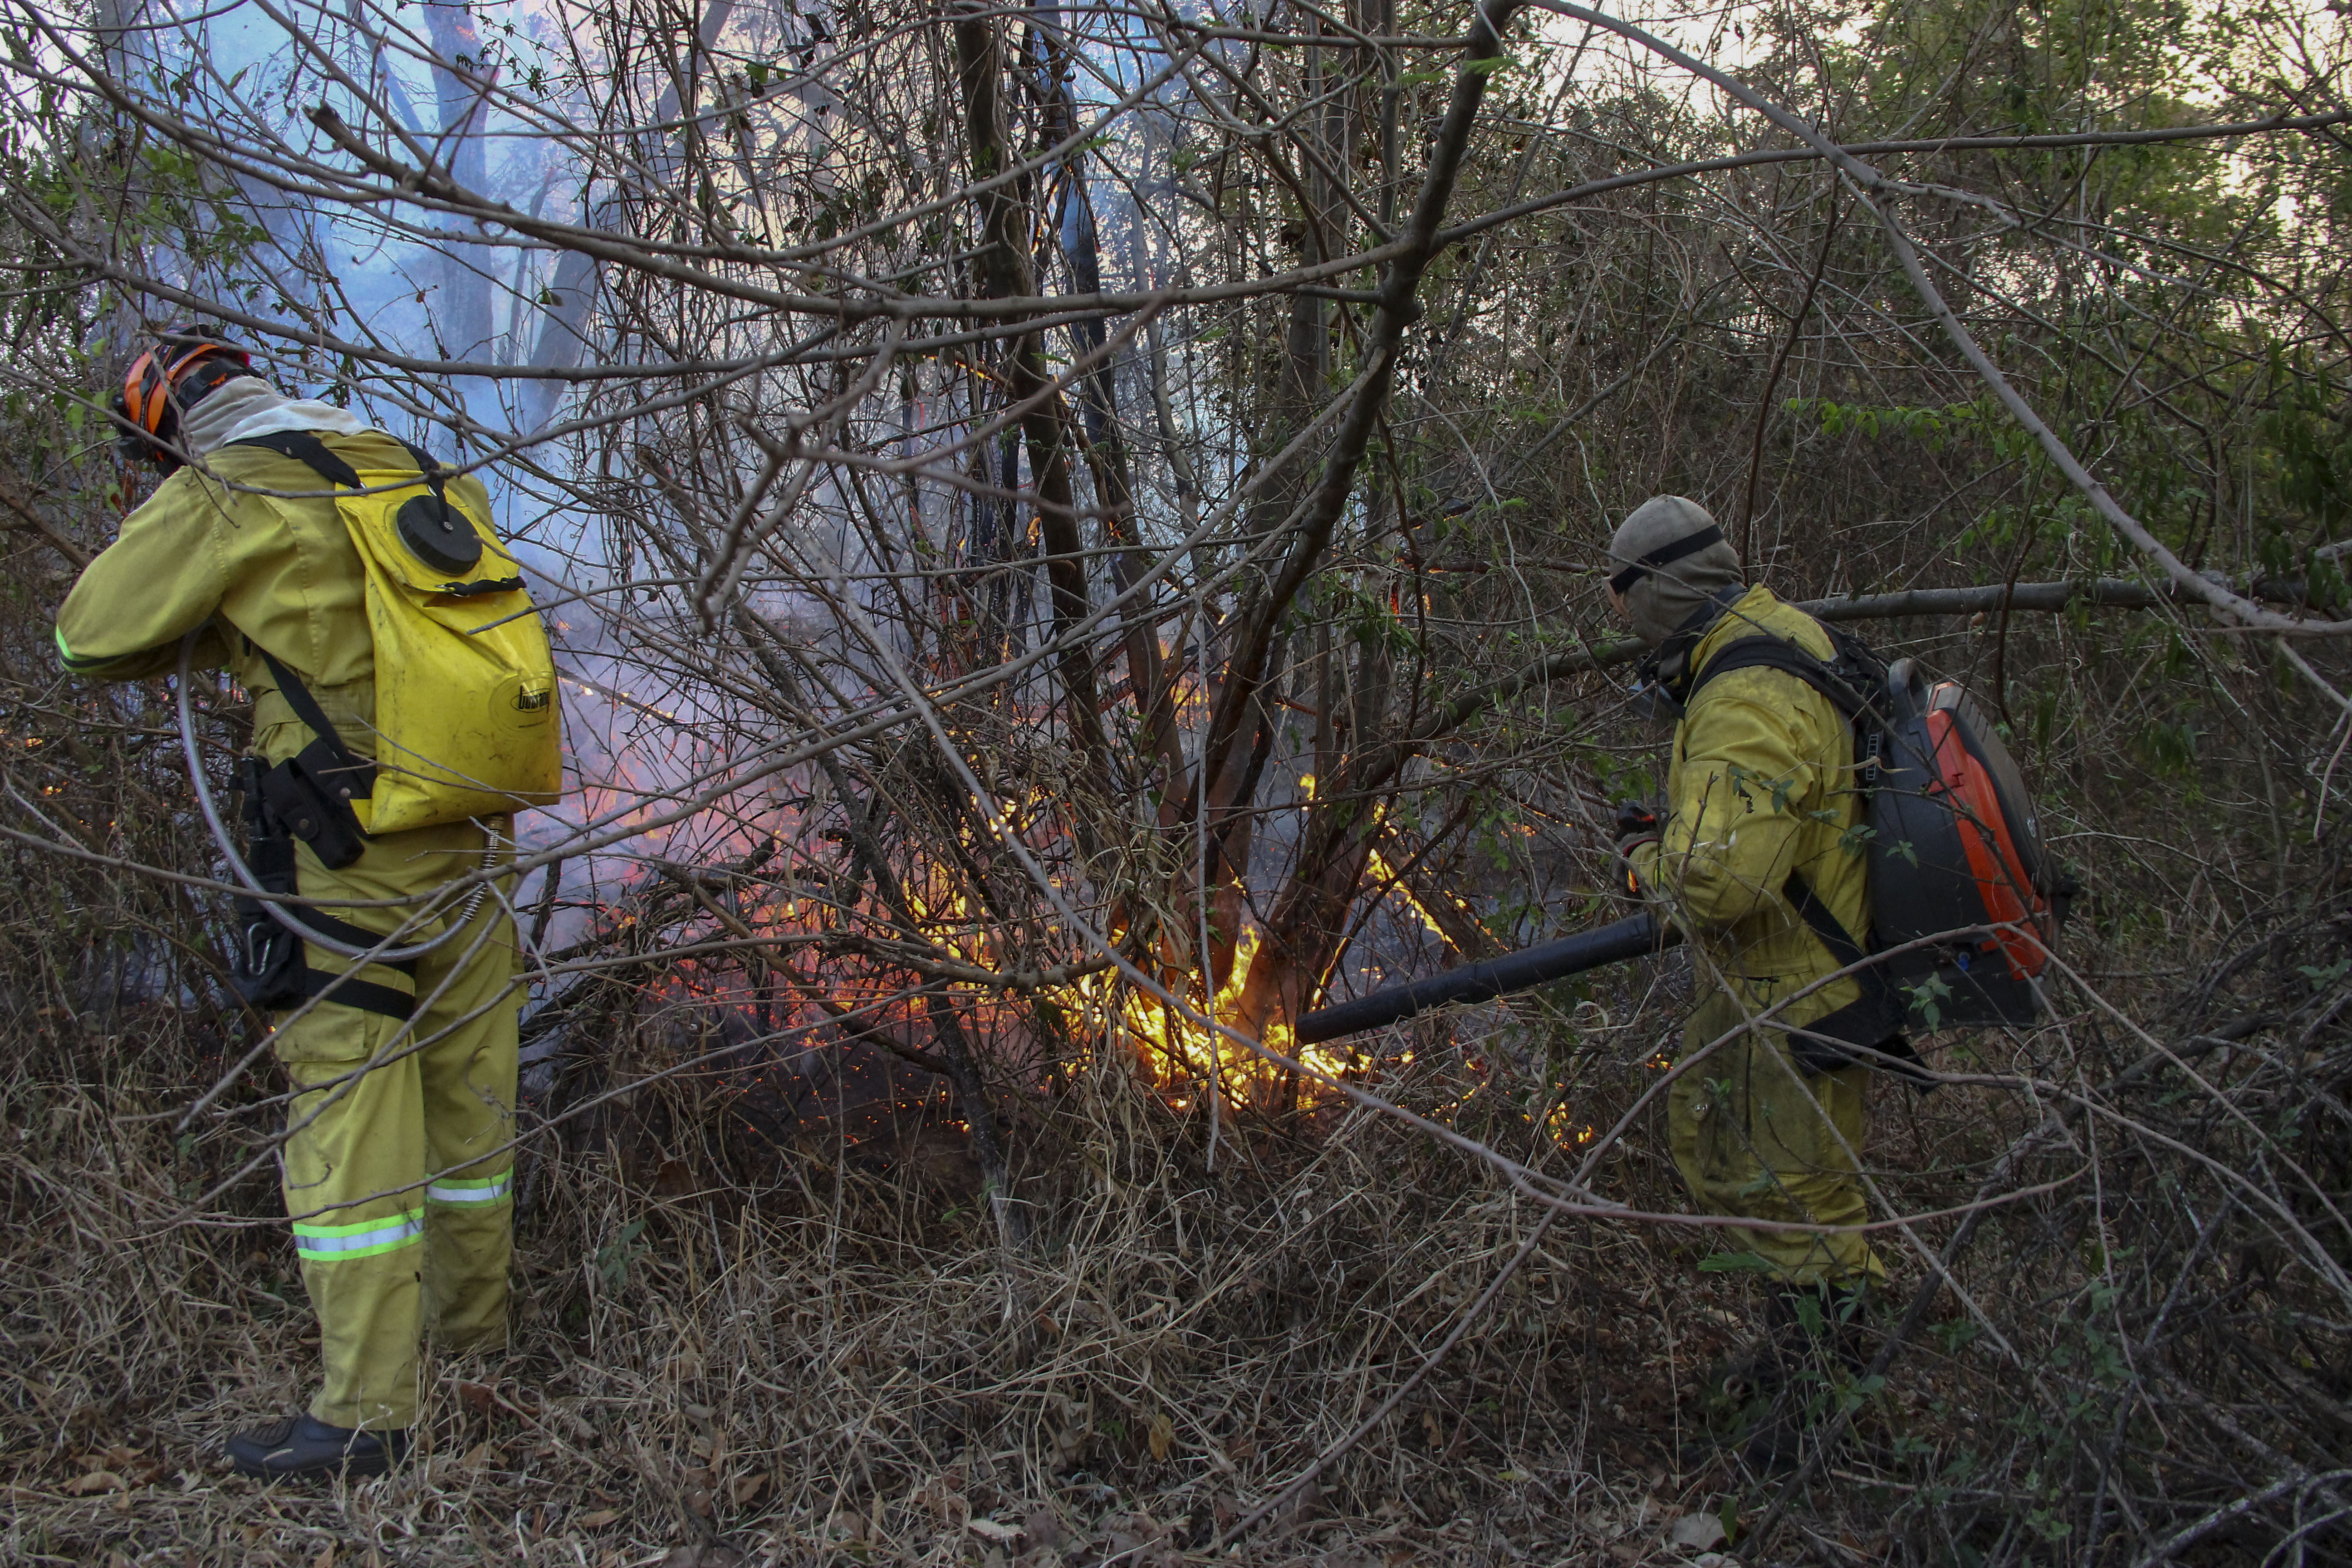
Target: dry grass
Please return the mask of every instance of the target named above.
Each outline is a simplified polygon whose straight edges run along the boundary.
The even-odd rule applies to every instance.
[[[728,1082],[679,1077],[589,1151],[541,1140],[520,1229],[515,1350],[500,1363],[429,1363],[420,1462],[397,1479],[347,1489],[261,1489],[223,1471],[225,1433],[303,1398],[317,1340],[264,1185],[244,1194],[253,1226],[158,1226],[215,1155],[175,1159],[168,1122],[144,1119],[176,1020],[148,1013],[103,1037],[52,1032],[49,1076],[19,1070],[7,1089],[8,1266],[0,1300],[13,1365],[5,1419],[8,1562],[329,1563],[1177,1562],[1283,1485],[1391,1390],[1517,1248],[1537,1215],[1453,1157],[1367,1114],[1328,1108],[1240,1128],[1208,1173],[1202,1121],[1177,1116],[1114,1058],[1023,1120],[1024,1196],[1048,1217],[1034,1258],[1009,1264],[970,1200],[913,1157],[953,1131],[906,1136],[884,1169],[812,1123],[791,1146],[652,1140],[651,1125],[715,1127]],[[1685,1562],[1668,1529],[1701,1512],[1754,1520],[1765,1497],[1706,1439],[1706,1368],[1739,1342],[1755,1310],[1740,1276],[1696,1272],[1702,1239],[1574,1224],[1547,1237],[1462,1350],[1295,1506],[1250,1534],[1245,1562]],[[1522,1155],[1542,1148],[1520,1098],[1559,1068],[1586,1121],[1639,1091],[1649,1033],[1530,1011],[1466,1063],[1440,1049],[1389,1084],[1404,1102]],[[1896,1449],[1896,1432],[1958,1435],[1968,1418],[1917,1419],[1988,1367],[1929,1355],[1907,1362],[1839,1469],[1898,1491],[1836,1480],[1804,1523],[1837,1562],[1891,1550],[1874,1510],[1935,1468]],[[1964,1089],[1881,1117],[1888,1167],[1997,1146],[1983,1097]],[[1644,1206],[1673,1205],[1671,1178],[1645,1134],[1612,1158],[1604,1190]]]
[[[261,1489],[221,1472],[225,1431],[302,1398],[316,1336],[275,1227],[142,1230],[191,1173],[173,1169],[165,1123],[121,1121],[127,1050],[121,1036],[83,1052],[84,1081],[16,1079],[7,1123],[12,1247],[3,1301],[17,1369],[5,1417],[10,1561],[639,1563],[711,1540],[759,1560],[958,1561],[989,1556],[994,1519],[1078,1555],[1174,1553],[1276,1486],[1374,1402],[1512,1251],[1532,1216],[1371,1120],[1324,1111],[1226,1143],[1222,1173],[1201,1170],[1202,1139],[1117,1068],[1088,1075],[1030,1129],[1031,1197],[1055,1216],[1037,1258],[1014,1268],[994,1251],[967,1196],[801,1150],[772,1157],[764,1180],[660,1195],[629,1185],[609,1156],[544,1153],[521,1228],[515,1352],[501,1364],[433,1364],[422,1462],[404,1477],[340,1492]],[[1693,1436],[1671,1395],[1736,1321],[1737,1289],[1689,1291],[1682,1264],[1632,1237],[1562,1234],[1524,1270],[1482,1340],[1252,1549],[1274,1561],[1327,1548],[1480,1561],[1502,1548],[1566,1552],[1578,1540],[1649,1545],[1664,1520],[1722,1496],[1721,1477],[1677,1475],[1675,1440]],[[1412,1100],[1432,1110],[1479,1085],[1458,1072],[1414,1080]]]

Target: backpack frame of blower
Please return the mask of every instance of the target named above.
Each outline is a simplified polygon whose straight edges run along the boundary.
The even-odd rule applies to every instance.
[[[1874,921],[1862,942],[1830,943],[1843,963],[1883,952],[1862,973],[1888,1003],[1896,1028],[1911,1030],[2038,1023],[2045,1008],[2037,984],[2076,886],[2042,845],[2032,795],[1986,708],[1958,681],[1933,681],[1907,657],[1889,665],[1858,637],[1825,626],[1834,654],[1827,662],[1777,636],[1759,635],[1735,639],[1706,664],[1685,698],[1686,706],[1707,681],[1738,668],[1769,668],[1794,676],[1825,696],[1844,715],[1854,738],[1855,785],[1867,794],[1865,857]]]

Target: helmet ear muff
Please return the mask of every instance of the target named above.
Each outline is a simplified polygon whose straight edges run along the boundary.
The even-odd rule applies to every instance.
[[[181,459],[167,448],[177,441],[177,418],[160,385],[148,384],[153,374],[145,368],[149,356],[143,355],[109,405],[116,425],[114,446],[118,456],[126,462],[158,468],[169,473],[181,466]]]
[[[129,368],[112,410],[124,427],[118,435],[117,447],[125,456],[172,471],[182,463],[168,448],[178,440],[178,410],[233,376],[250,373],[250,354],[201,326],[186,325],[167,330],[161,343],[141,353]]]

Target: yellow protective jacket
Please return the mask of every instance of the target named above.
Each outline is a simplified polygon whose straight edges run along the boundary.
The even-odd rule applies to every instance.
[[[1864,837],[1865,799],[1853,787],[1853,735],[1845,719],[1824,695],[1784,670],[1743,667],[1700,685],[1675,735],[1667,784],[1669,812],[1658,842],[1637,847],[1631,859],[1643,889],[1666,902],[1751,1016],[1843,965],[1792,904],[1794,872],[1847,935],[1866,942],[1871,919]],[[1758,585],[1729,608],[1690,652],[1694,677],[1733,641],[1768,632],[1827,660],[1832,645],[1820,624]],[[1801,1028],[1816,1024],[1851,1044],[1874,1047],[1883,1036],[1859,982],[1846,976],[1790,1005],[1774,1022]]]
[[[233,630],[223,638],[206,635],[194,652],[199,668],[226,665],[255,700],[255,750],[274,764],[300,751],[310,738],[254,647],[265,647],[303,679],[348,746],[362,757],[374,757],[374,663],[362,560],[327,482],[298,459],[256,447],[231,446],[177,471],[124,521],[118,539],[84,571],[58,613],[55,636],[67,669],[109,679],[140,679],[174,669],[181,637],[216,616]],[[412,469],[415,461],[392,436],[373,432],[320,437],[329,449],[362,471]],[[476,517],[489,516],[488,498],[479,480],[469,475],[449,480],[450,499]],[[260,494],[233,486],[309,494],[292,497]]]

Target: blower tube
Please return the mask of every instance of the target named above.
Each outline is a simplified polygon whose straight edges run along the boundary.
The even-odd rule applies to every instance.
[[[1672,923],[1662,925],[1653,912],[1644,912],[1560,940],[1450,970],[1426,979],[1388,989],[1304,1015],[1295,1027],[1295,1039],[1301,1045],[1319,1043],[1393,1023],[1444,1005],[1481,1002],[1608,964],[1659,952],[1683,941],[1683,932]]]

